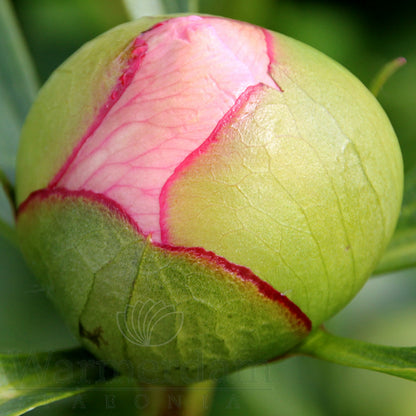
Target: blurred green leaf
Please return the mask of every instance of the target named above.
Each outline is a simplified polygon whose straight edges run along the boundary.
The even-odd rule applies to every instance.
[[[13,200],[13,191],[11,186],[5,174],[0,170],[0,235],[4,237],[10,242],[17,246],[17,238],[14,227],[15,219],[15,214]]]
[[[4,416],[20,415],[36,407],[69,397],[95,387],[113,378],[115,374],[82,348],[65,351],[46,353],[14,355],[8,355],[0,354],[0,414]]]
[[[13,188],[8,179],[6,175],[0,169],[0,220],[4,220],[8,225],[13,226],[14,224],[14,202],[13,204],[14,197],[13,192]],[[3,208],[3,197],[1,194],[2,193],[4,194],[4,198],[7,202],[8,205],[7,210]]]
[[[306,341],[297,348],[297,352],[310,356],[342,365],[359,368],[367,369],[392,375],[414,381],[416,381],[416,347],[393,347],[378,345],[356,340],[335,336],[319,328],[307,338]]]
[[[412,47],[407,47],[400,44],[396,49],[406,57],[408,63],[398,71],[386,84],[380,93],[380,100],[388,115],[397,134],[400,144],[404,161],[405,172],[408,172],[416,166],[416,124],[414,114],[414,110],[416,106],[416,49],[414,42]],[[416,39],[416,28],[407,34],[407,39]]]
[[[127,13],[131,20],[134,20],[144,16],[161,15],[167,12],[165,8],[163,0],[123,0]]]
[[[79,343],[69,331],[51,303],[47,298],[46,291],[41,288],[28,268],[18,248],[13,245],[0,235],[0,303],[1,307],[0,320],[0,351],[9,352],[29,353],[35,351],[65,350],[79,347]]]
[[[10,4],[8,0],[0,0],[0,55],[2,58],[0,68],[0,169],[4,171],[10,181],[14,181],[14,168],[19,135],[22,124],[30,106],[36,94],[38,87],[34,69]]]
[[[416,166],[405,175],[404,196],[401,214],[398,223],[395,233],[389,245],[376,270],[375,275],[399,270],[416,266]]]
[[[256,367],[250,367],[234,373],[219,381],[216,393],[216,399],[213,405],[212,415],[218,415],[271,416],[283,415],[288,416],[321,416],[334,414],[330,412],[326,413],[320,408],[319,400],[315,394],[315,389],[320,390],[319,381],[316,375],[317,370],[322,376],[322,366],[318,370],[317,363],[321,366],[322,362],[313,361],[305,357],[299,357],[295,359],[285,360]]]
[[[198,10],[198,0],[124,0],[124,4],[128,14],[132,20],[137,19],[143,16],[161,15],[165,14],[182,13],[191,12],[196,13]]]
[[[0,235],[1,235],[14,244],[16,244],[16,237],[14,229],[14,208],[12,200],[11,189],[7,180],[2,172],[0,170]]]

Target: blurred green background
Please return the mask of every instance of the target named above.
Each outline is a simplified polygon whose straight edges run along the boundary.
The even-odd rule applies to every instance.
[[[248,21],[288,35],[312,45],[346,66],[367,85],[383,64],[397,56],[404,56],[409,61],[384,87],[379,98],[391,120],[402,146],[406,169],[416,165],[416,6],[407,1],[354,3],[350,2],[270,0],[200,0],[200,11]],[[338,415],[416,416],[416,384],[390,376],[341,367],[300,357],[261,367],[242,371],[220,380],[211,415],[317,416]],[[14,0],[13,4],[35,63],[41,82],[66,58],[90,38],[128,19],[122,4],[119,0]],[[31,351],[46,351],[74,346],[78,343],[69,333],[24,264],[18,252],[0,239],[0,350],[4,352]],[[372,279],[354,301],[327,325],[334,333],[378,343],[407,346],[416,345],[416,269]],[[33,411],[32,415],[136,415],[143,401],[125,380],[110,386]]]

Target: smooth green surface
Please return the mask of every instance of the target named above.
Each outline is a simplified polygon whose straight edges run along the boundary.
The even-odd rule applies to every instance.
[[[298,352],[317,358],[348,366],[362,368],[385,373],[410,380],[416,381],[416,347],[392,347],[372,344],[365,342],[335,336],[328,333],[320,328],[308,337],[305,343],[301,344],[297,349]]]
[[[10,180],[14,180],[14,172],[18,140],[21,127],[31,104],[35,97],[38,87],[33,64],[29,56],[23,39],[19,29],[9,0],[1,0],[0,5],[0,54],[2,61],[0,67],[0,170],[4,171]]]
[[[178,174],[168,191],[166,221],[169,241],[176,245],[205,247],[233,262],[248,267],[261,278],[286,295],[308,315],[316,327],[345,306],[360,289],[374,269],[392,234],[399,214],[402,194],[403,169],[399,146],[390,122],[372,94],[345,69],[312,48],[279,34],[275,34],[276,65],[272,67],[272,75],[283,92],[266,87],[260,92],[251,95],[249,100],[218,133],[209,147]]]
[[[5,416],[15,416],[20,415],[36,407],[51,403],[58,400],[75,395],[95,387],[104,382],[113,378],[115,374],[83,349],[76,349],[67,351],[32,354],[0,354],[0,415]]]
[[[289,308],[262,295],[255,286],[209,261],[187,254],[171,252],[153,245],[139,234],[115,212],[98,202],[85,198],[53,194],[49,197],[34,198],[19,215],[18,229],[21,246],[28,263],[73,331],[90,351],[124,373],[133,375],[142,382],[154,384],[173,384],[180,385],[221,376],[237,369],[269,360],[286,352],[306,336],[307,328]]]

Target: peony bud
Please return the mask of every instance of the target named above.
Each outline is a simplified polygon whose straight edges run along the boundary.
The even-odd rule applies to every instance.
[[[74,332],[89,350],[122,372],[131,371],[142,382],[182,384],[225,374],[238,368],[270,360],[287,353],[315,328],[346,305],[361,288],[377,263],[394,230],[402,197],[402,159],[393,129],[374,97],[349,72],[318,52],[294,40],[249,24],[206,15],[146,18],[117,27],[85,45],[51,76],[30,112],[22,134],[17,170],[18,230],[24,255]]]

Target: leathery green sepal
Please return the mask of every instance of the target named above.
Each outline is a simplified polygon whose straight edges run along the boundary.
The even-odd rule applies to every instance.
[[[183,165],[167,188],[164,223],[169,239],[177,245],[205,247],[235,263],[247,266],[257,275],[285,294],[308,315],[316,327],[340,310],[356,295],[374,269],[392,234],[399,211],[402,191],[402,176],[400,151],[391,126],[374,98],[356,79],[326,57],[306,46],[285,38],[285,44],[280,45],[288,56],[273,71],[284,93],[263,85],[252,91],[248,99],[215,134],[205,148]],[[344,101],[351,100],[359,93],[363,96],[361,102],[350,103],[348,114],[334,104],[343,84],[351,92],[343,91]],[[301,49],[308,53],[308,75],[298,74]],[[329,74],[325,85],[317,86],[321,68]],[[373,109],[365,119],[361,115],[369,107]],[[297,78],[310,78],[304,85]]]
[[[139,234],[121,213],[86,194],[51,192],[46,190],[34,195],[21,209],[17,226],[24,255],[73,331],[90,351],[123,373],[130,373],[142,382],[179,385],[217,377],[243,367],[264,362],[284,354],[302,340],[308,333],[307,320],[283,304],[272,300],[260,292],[254,284],[224,270],[221,266],[186,252],[174,251],[155,246]]]

